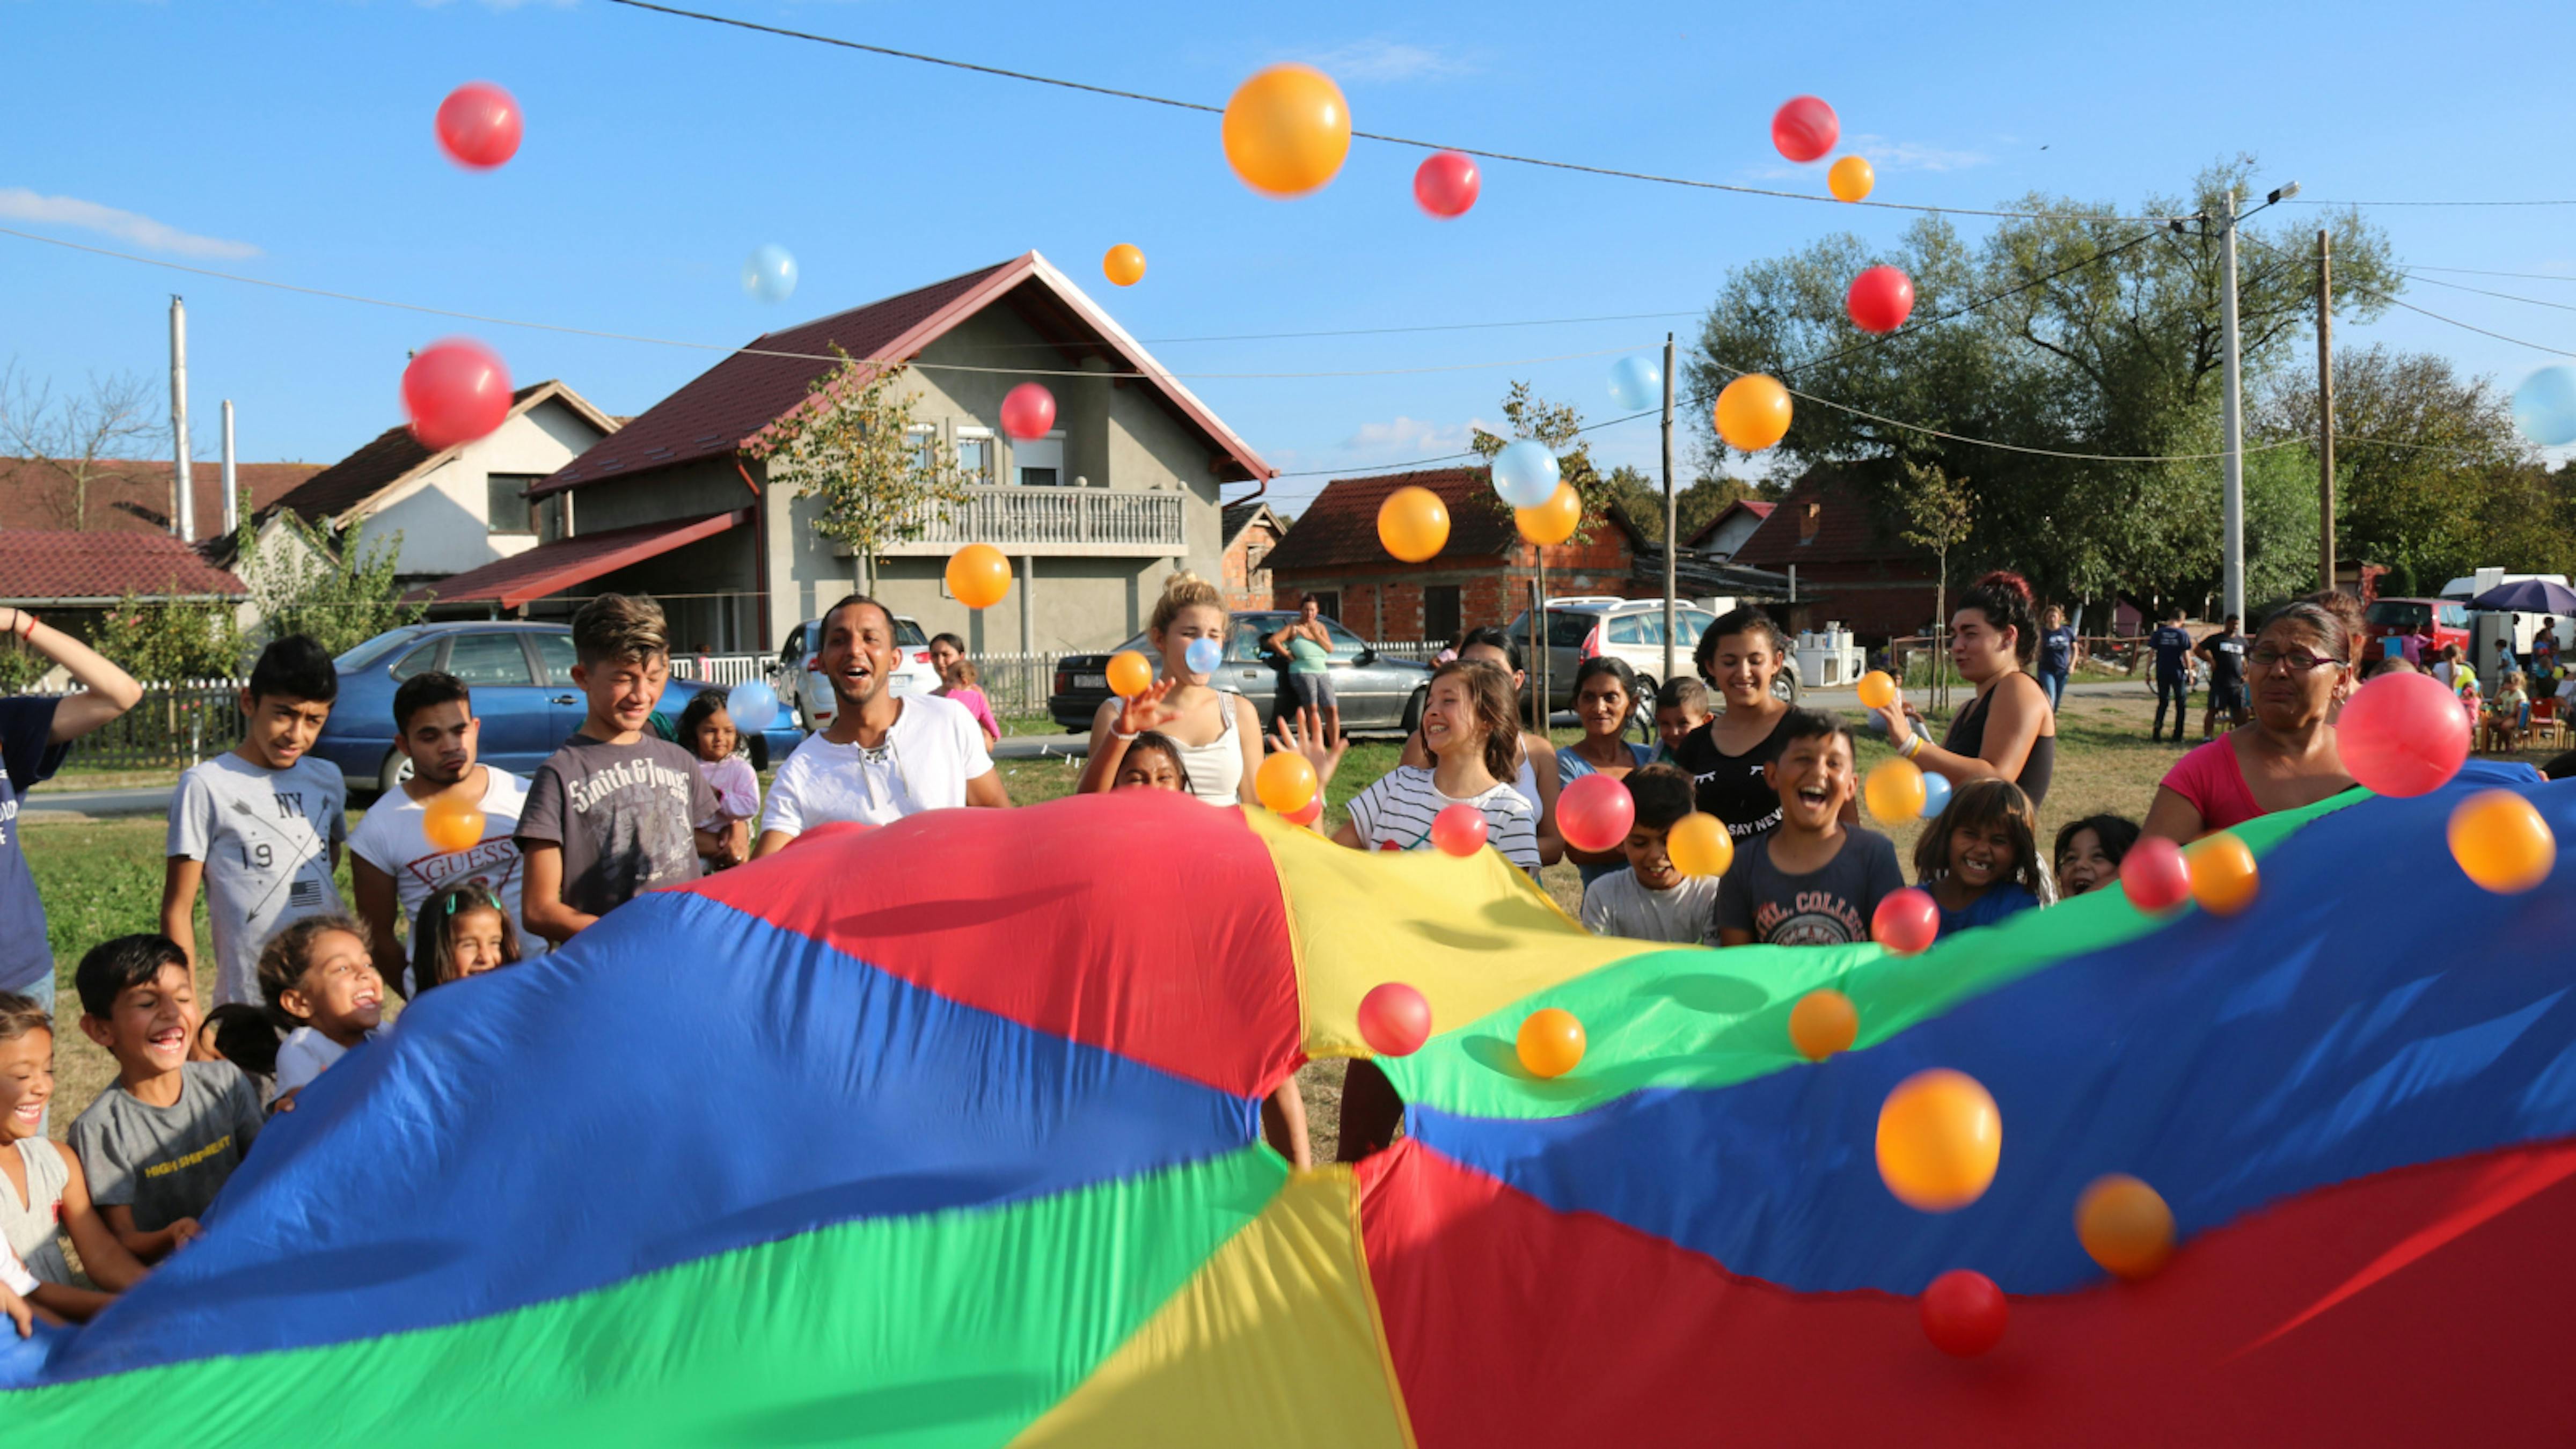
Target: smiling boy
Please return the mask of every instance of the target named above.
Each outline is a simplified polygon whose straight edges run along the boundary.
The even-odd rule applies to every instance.
[[[197,1025],[192,979],[185,954],[167,937],[142,934],[107,941],[84,955],[74,978],[83,1009],[81,1031],[116,1058],[118,1077],[74,1122],[69,1137],[86,1176],[91,1200],[123,1246],[144,1263],[155,1262],[202,1232],[199,1220],[253,1145],[262,1117],[249,1081],[230,1062],[189,1062],[189,1047]]]
[[[332,874],[346,833],[345,784],[337,767],[308,753],[330,715],[337,690],[336,665],[316,641],[292,634],[264,648],[240,697],[245,736],[234,749],[183,773],[169,813],[161,933],[185,949],[195,940],[194,906],[203,884],[216,961],[215,1003],[258,1003],[255,964],[262,943],[292,920],[342,907]]]
[[[1586,889],[1581,908],[1581,924],[1598,934],[1690,945],[1708,944],[1713,938],[1713,911],[1720,888],[1718,877],[1684,877],[1672,864],[1667,843],[1672,826],[1694,811],[1694,782],[1689,773],[1672,765],[1646,765],[1624,777],[1634,808],[1631,830],[1622,844],[1629,869],[1599,876]]]
[[[1894,849],[1888,837],[1842,823],[1843,808],[1853,799],[1858,784],[1852,732],[1842,718],[1808,710],[1791,710],[1779,728],[1782,751],[1765,769],[1765,779],[1780,796],[1783,817],[1777,830],[1744,846],[1723,880],[1716,915],[1721,944],[1831,945],[1868,940],[1871,918],[1882,898],[1905,885]]]

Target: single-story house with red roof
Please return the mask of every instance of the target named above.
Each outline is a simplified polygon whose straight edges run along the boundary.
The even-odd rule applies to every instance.
[[[90,638],[105,613],[129,596],[146,603],[225,603],[239,609],[248,603],[249,590],[240,578],[207,559],[204,545],[190,544],[167,532],[118,528],[64,530],[0,527],[0,605],[24,608],[75,637]]]
[[[1937,607],[1935,554],[1901,539],[1899,526],[1882,515],[1856,483],[1830,466],[1820,465],[1805,472],[1740,544],[1729,563],[1795,576],[1797,601],[1786,610],[1792,630],[1840,623],[1862,639],[1875,641],[1914,634],[1932,624]]]
[[[1140,630],[1167,574],[1184,566],[1214,580],[1222,570],[1221,487],[1267,479],[1274,470],[1057,268],[1034,252],[755,339],[528,489],[541,505],[562,500],[564,537],[440,582],[439,600],[532,617],[560,617],[599,591],[649,592],[663,601],[677,651],[769,651],[867,575],[877,596],[931,631],[958,631],[978,653],[1103,647]],[[971,475],[965,506],[923,519],[918,538],[892,544],[868,567],[814,528],[819,503],[742,452],[748,440],[804,403],[838,347],[856,358],[904,362],[923,437],[936,435]],[[954,550],[975,541],[996,545],[1015,561],[1013,598],[978,612],[947,593],[943,566]],[[999,430],[1002,396],[1027,380],[1047,386],[1057,402],[1056,428],[1043,439],[1013,440]]]
[[[73,474],[77,461],[52,462],[29,458],[0,458],[0,525],[36,529],[171,533],[174,462],[167,456],[155,459],[103,459],[91,461],[85,500]],[[291,462],[236,463],[236,483],[241,495],[238,517],[254,517],[321,470],[320,465]],[[222,471],[218,461],[197,459],[191,465],[194,517],[202,540],[210,540],[222,530]]]
[[[1332,480],[1268,555],[1276,607],[1293,609],[1312,596],[1324,612],[1373,642],[1450,641],[1477,627],[1507,624],[1529,605],[1535,566],[1544,558],[1549,597],[1581,595],[1639,596],[1634,573],[1641,539],[1628,521],[1614,514],[1592,518],[1587,541],[1540,548],[1521,538],[1511,513],[1494,499],[1487,467],[1459,467]],[[1388,554],[1377,536],[1377,511],[1387,496],[1405,486],[1425,486],[1440,497],[1450,517],[1450,537],[1440,554],[1420,564],[1405,563]]]
[[[1742,545],[1778,505],[1773,501],[1740,499],[1730,503],[1686,542],[1684,548],[1721,561],[1732,560]]]

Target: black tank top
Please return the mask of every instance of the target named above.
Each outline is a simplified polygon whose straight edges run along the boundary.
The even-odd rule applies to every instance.
[[[1942,748],[1954,754],[1974,758],[1980,755],[1992,690],[1981,694],[1954,719],[1942,742]],[[2053,772],[2054,736],[2043,734],[2036,738],[2015,782],[2029,798],[2034,808],[2042,803],[2049,788]],[[2006,687],[1999,683],[1995,689]]]
[[[1770,733],[1751,750],[1741,755],[1727,755],[1714,743],[1714,718],[1685,735],[1675,751],[1676,763],[1694,776],[1697,809],[1720,818],[1738,847],[1770,832],[1780,824],[1782,813],[1778,795],[1764,780],[1763,767],[1778,758],[1784,747],[1783,731],[1789,720],[1785,711]]]

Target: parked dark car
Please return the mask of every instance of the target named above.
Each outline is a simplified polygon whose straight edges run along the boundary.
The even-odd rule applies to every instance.
[[[338,656],[339,696],[313,752],[339,767],[355,791],[388,790],[409,774],[409,761],[394,748],[393,694],[402,681],[422,672],[443,669],[469,686],[481,728],[477,758],[518,775],[528,775],[586,719],[587,704],[570,677],[576,659],[568,625],[474,621],[412,625],[377,635]],[[781,719],[749,745],[755,769],[782,758],[804,735],[793,723],[793,699],[783,698]],[[675,721],[701,683],[674,676],[656,709]]]
[[[1329,616],[1323,620],[1335,647],[1329,665],[1345,732],[1407,733],[1417,726],[1427,697],[1430,665],[1383,655]],[[1221,666],[1210,682],[1214,688],[1243,695],[1253,703],[1266,733],[1288,698],[1286,656],[1265,648],[1262,641],[1298,617],[1285,610],[1234,614]],[[1070,732],[1088,732],[1100,704],[1110,696],[1106,678],[1107,661],[1114,652],[1130,650],[1145,654],[1159,679],[1162,663],[1142,633],[1109,651],[1064,657],[1057,664],[1048,710],[1055,722]]]

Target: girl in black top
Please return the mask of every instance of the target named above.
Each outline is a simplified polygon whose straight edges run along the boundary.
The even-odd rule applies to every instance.
[[[1785,662],[1787,640],[1777,625],[1760,610],[1741,607],[1717,619],[1704,633],[1694,653],[1700,675],[1720,693],[1724,709],[1682,738],[1674,753],[1677,764],[1693,775],[1698,809],[1722,820],[1738,848],[1776,829],[1781,819],[1780,799],[1764,778],[1764,766],[1779,757],[1785,742],[1782,732],[1791,712],[1789,703],[1773,694],[1773,682]]]
[[[1933,745],[1918,732],[1919,717],[1899,698],[1876,712],[1887,722],[1889,744],[1928,772],[1943,775],[1955,787],[1990,778],[2014,781],[2035,807],[2044,800],[2053,771],[2055,717],[2041,684],[2026,671],[2038,644],[2032,591],[2021,575],[1998,571],[1979,580],[1964,596],[1952,619],[1951,657],[1962,678],[1977,688],[1973,701],[1955,717],[1941,744]]]

